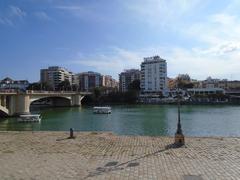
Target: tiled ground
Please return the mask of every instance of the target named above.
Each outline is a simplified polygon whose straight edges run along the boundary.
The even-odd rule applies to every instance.
[[[179,148],[173,148],[169,145],[173,142],[173,138],[169,137],[122,136],[116,136],[109,133],[76,133],[76,139],[67,139],[69,133],[63,132],[0,132],[0,179],[83,179],[165,179],[181,179],[186,180],[217,179],[240,179],[240,138],[186,138],[186,146]]]

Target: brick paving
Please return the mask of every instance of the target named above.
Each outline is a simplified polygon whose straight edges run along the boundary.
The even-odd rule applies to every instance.
[[[76,139],[67,139],[69,134],[65,132],[0,132],[0,179],[42,179],[124,179],[158,179],[169,180],[180,179],[185,180],[220,179],[224,180],[229,179],[240,179],[240,138],[186,138],[186,146],[179,148],[174,148],[170,145],[173,141],[172,137],[122,136],[117,136],[110,133],[101,133],[81,132],[75,133]]]

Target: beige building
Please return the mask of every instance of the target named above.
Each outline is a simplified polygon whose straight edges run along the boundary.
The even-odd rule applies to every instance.
[[[48,67],[48,69],[41,69],[40,72],[40,82],[43,83],[47,83],[54,89],[56,89],[59,84],[60,83],[66,80],[68,80],[70,83],[70,85],[77,83],[77,78],[73,78],[76,76],[71,72],[69,71],[64,68],[56,66],[50,66],[52,67]],[[73,81],[74,79],[74,83]]]
[[[118,83],[114,78],[113,80],[112,76],[108,75],[103,75],[103,85],[104,87],[117,88],[118,87]]]
[[[240,81],[234,80],[236,81],[229,81],[225,84],[227,84],[227,88],[230,89],[240,89]]]
[[[209,76],[206,80],[202,81],[200,81],[200,88],[221,88],[226,90],[235,89],[240,89],[240,81],[234,80],[236,81],[229,81],[226,79],[221,79],[223,80],[217,79],[213,79],[210,77]]]

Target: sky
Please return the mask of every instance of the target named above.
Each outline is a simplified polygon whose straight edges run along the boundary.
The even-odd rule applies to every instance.
[[[233,80],[240,80],[240,0],[234,0],[125,0],[55,0],[0,0],[0,80],[7,76],[16,79],[26,79],[32,82],[40,80],[40,69],[50,66],[62,66],[75,73],[87,71],[95,71],[107,75],[111,75],[117,79],[119,73],[125,69],[134,68],[139,68],[144,57],[158,55],[162,58],[167,60],[169,77],[175,77],[179,74],[188,74],[194,79],[204,80],[208,77]]]

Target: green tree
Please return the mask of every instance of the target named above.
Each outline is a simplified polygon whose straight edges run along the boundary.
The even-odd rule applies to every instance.
[[[99,88],[94,88],[93,92],[94,96],[95,99],[99,99],[102,93],[101,94],[101,89]]]
[[[66,80],[62,81],[62,82],[58,84],[57,89],[58,90],[63,90],[68,91],[72,89],[71,85],[70,84],[69,80]]]
[[[27,86],[27,90],[44,90],[49,91],[53,90],[51,86],[47,83],[39,83],[38,82],[34,83],[29,84],[28,88]]]
[[[129,85],[128,89],[131,90],[138,91],[139,93],[140,89],[140,80],[135,80],[133,81],[129,84]]]

